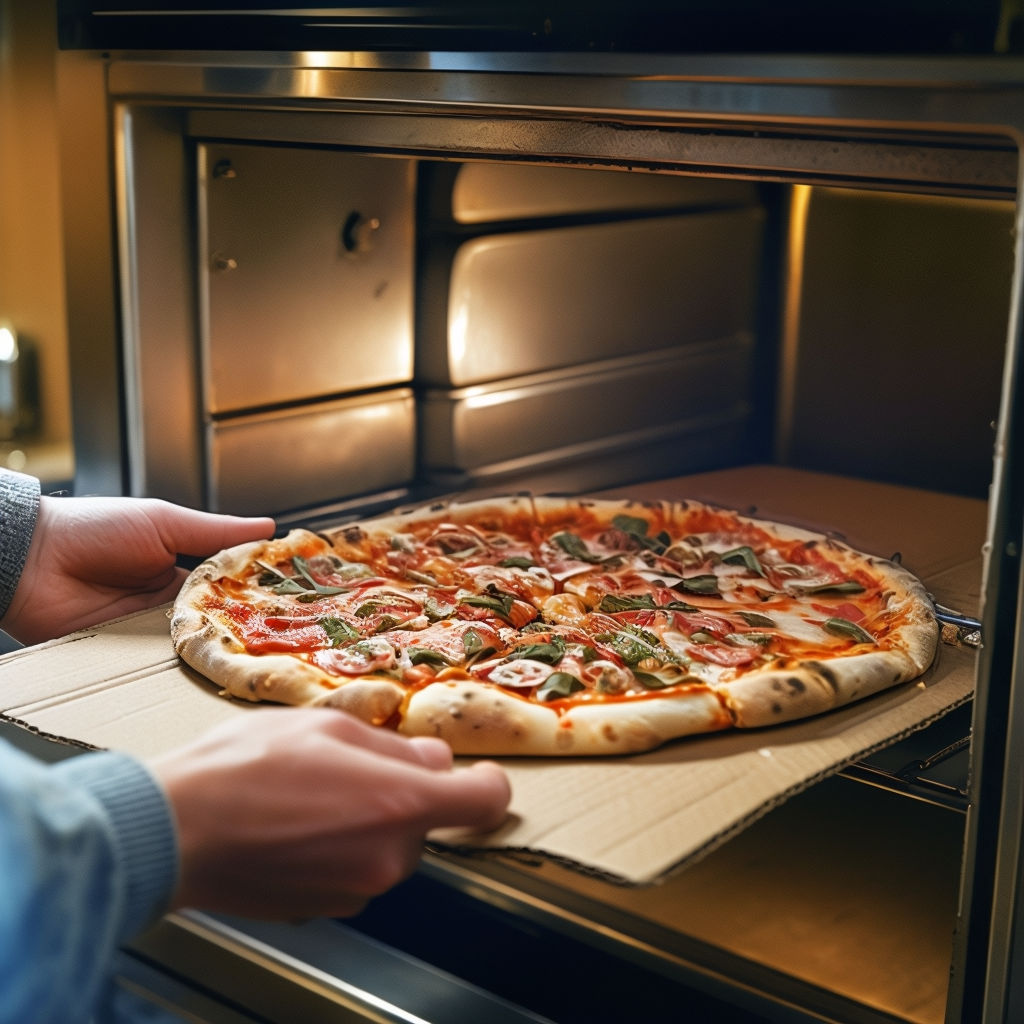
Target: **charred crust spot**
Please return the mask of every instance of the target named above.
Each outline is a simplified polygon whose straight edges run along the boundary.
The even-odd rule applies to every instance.
[[[803,680],[796,676],[791,676],[786,681],[791,693],[798,694],[802,693],[806,691],[806,685]]]
[[[609,723],[607,723],[602,726],[602,733],[607,740],[613,743],[618,740],[618,735],[613,725]]]
[[[360,542],[365,538],[365,534],[361,527],[353,525],[343,528],[341,535],[347,543],[355,544]]]
[[[829,687],[834,693],[838,693],[839,689],[838,680],[832,668],[825,663],[819,662],[814,662],[809,665],[815,672]]]
[[[777,715],[782,713],[782,706],[776,702],[772,702],[771,709],[772,713]]]

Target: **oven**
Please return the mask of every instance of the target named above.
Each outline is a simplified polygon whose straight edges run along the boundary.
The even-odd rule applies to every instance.
[[[1022,250],[1019,196],[1024,97],[1017,5],[1000,3],[779,5],[769,20],[755,3],[547,3],[327,6],[86,4],[61,4],[60,104],[77,493],[131,493],[316,526],[457,492],[659,493],[725,470],[739,483],[765,466],[838,478],[853,496],[878,485],[909,490],[922,508],[971,507],[979,558],[967,587],[980,597],[960,638],[977,652],[974,700],[797,795],[656,888],[624,888],[553,863],[429,852],[418,875],[353,920],[271,925],[195,913],[173,915],[124,953],[122,984],[191,1019],[242,1021],[760,1020],[899,1021],[1019,1020],[1024,1007],[1020,889],[1024,745],[1021,553],[1024,494],[1020,319]],[[951,513],[949,543],[965,541]],[[794,884],[792,864],[814,864]]]

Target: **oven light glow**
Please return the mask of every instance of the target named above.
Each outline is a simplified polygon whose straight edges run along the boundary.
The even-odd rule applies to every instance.
[[[467,304],[460,304],[450,321],[449,332],[449,355],[451,366],[455,368],[461,366],[465,358],[467,345],[468,317],[468,309]]]
[[[7,363],[12,363],[16,361],[18,357],[18,348],[16,336],[13,330],[7,326],[2,326],[0,329],[0,361]]]

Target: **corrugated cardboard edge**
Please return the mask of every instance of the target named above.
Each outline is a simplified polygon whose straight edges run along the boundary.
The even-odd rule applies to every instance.
[[[581,861],[533,847],[490,847],[455,842],[447,843],[432,838],[427,849],[440,853],[449,852],[460,856],[511,862],[534,868],[545,861],[589,877],[623,888],[634,888],[664,884],[677,874],[699,862],[776,808],[847,767],[929,726],[970,701],[973,696],[973,691],[958,698],[932,715],[880,742],[865,747],[854,754],[833,763],[759,805],[756,809],[732,822],[729,827],[717,833],[687,855],[655,875],[632,878],[601,869]]]

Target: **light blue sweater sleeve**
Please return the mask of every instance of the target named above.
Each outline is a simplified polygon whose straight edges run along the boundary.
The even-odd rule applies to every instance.
[[[89,1019],[106,981],[116,947],[164,911],[177,877],[178,857],[172,811],[160,787],[141,762],[122,754],[107,752],[82,754],[53,765],[43,763],[0,741],[0,1024],[72,1024]],[[39,482],[31,477],[0,470],[0,617],[7,610],[24,566],[39,510]]]
[[[88,1020],[104,984],[116,947],[164,911],[176,878],[177,856],[172,815],[162,792],[143,764],[125,755],[108,752],[83,754],[51,766],[42,763],[0,742],[0,1023],[67,1024]]]

